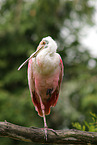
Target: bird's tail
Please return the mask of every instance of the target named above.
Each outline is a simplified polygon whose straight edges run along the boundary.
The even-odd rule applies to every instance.
[[[43,102],[45,110],[45,115],[49,115],[50,113],[50,107],[55,106],[57,102],[59,94],[60,93],[55,90],[51,96],[49,100],[48,99],[44,102]],[[42,117],[43,115],[40,102],[38,98],[37,100],[38,96],[37,93],[33,93],[32,100],[33,103],[37,112],[38,112],[38,115]]]

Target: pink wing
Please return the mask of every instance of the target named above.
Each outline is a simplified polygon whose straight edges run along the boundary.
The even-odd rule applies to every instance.
[[[45,103],[45,113],[46,115],[50,114],[50,107],[53,106],[53,108],[56,104],[58,100],[60,87],[62,81],[63,75],[63,63],[61,57],[60,58],[60,65],[59,63],[60,67],[60,72],[59,76],[58,85],[55,90],[51,96],[50,100]]]
[[[37,100],[38,96],[35,90],[35,79],[33,75],[33,64],[32,59],[30,59],[28,65],[28,80],[29,88],[31,96],[32,101],[36,109],[36,111],[40,112],[38,111],[41,110],[40,102]]]
[[[33,69],[32,64],[33,66],[32,61],[33,60],[30,60],[28,66],[28,79],[29,87],[31,95],[32,101],[36,109],[37,112],[38,110],[38,114],[41,116],[42,116],[42,112],[40,104],[38,97],[38,95],[36,91],[35,90],[35,78],[33,76]],[[48,101],[48,98],[46,102],[43,102],[45,107],[45,113],[47,116],[50,112],[50,108],[51,106],[55,106],[57,102],[59,95],[59,91],[63,76],[63,63],[61,57],[60,58],[60,65],[59,63],[60,67],[60,72],[58,80],[58,87],[57,85],[55,90],[51,95],[51,96],[49,100]]]
[[[33,94],[31,93],[34,92],[35,88],[35,84],[33,76],[33,70],[32,63],[32,59],[30,59],[28,65],[28,82],[31,95],[31,98]]]

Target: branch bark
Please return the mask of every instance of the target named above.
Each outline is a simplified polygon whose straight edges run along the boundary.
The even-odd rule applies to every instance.
[[[55,144],[53,143],[58,144],[78,144],[95,143],[96,145],[97,141],[97,132],[91,132],[81,131],[73,129],[59,130],[53,130],[56,132],[52,132],[54,131],[48,129],[48,137],[47,141],[45,140],[44,135],[44,129],[42,128],[28,127],[24,127],[10,123],[5,121],[6,122],[0,122],[0,136],[3,137],[7,137],[28,142],[45,143],[45,144],[48,143]]]

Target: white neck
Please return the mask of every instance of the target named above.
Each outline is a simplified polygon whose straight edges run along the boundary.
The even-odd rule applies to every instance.
[[[36,59],[36,64],[38,71],[41,71],[42,73],[46,72],[44,73],[48,73],[48,69],[49,71],[49,72],[53,69],[54,69],[56,61],[56,56],[55,58],[56,54],[57,44],[56,43],[52,38],[48,36],[49,37],[43,38],[42,42],[43,41],[48,41],[49,43],[45,45],[43,49],[38,53],[38,56],[37,54],[35,61]]]
[[[53,64],[54,66],[53,62],[52,64],[53,58],[55,54],[54,51],[52,54],[49,50],[45,49],[41,51],[36,57],[36,64],[37,68],[40,73],[46,74],[50,73],[50,72],[53,68]]]

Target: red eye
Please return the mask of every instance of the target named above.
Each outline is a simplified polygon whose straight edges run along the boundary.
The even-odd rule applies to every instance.
[[[40,44],[41,45],[45,45],[47,43],[45,41],[41,41]]]
[[[43,45],[45,45],[45,41],[43,41]]]

